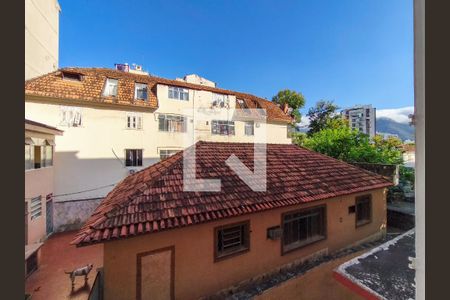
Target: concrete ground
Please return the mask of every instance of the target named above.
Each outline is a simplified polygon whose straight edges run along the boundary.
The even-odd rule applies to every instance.
[[[78,248],[70,244],[76,232],[72,232],[58,233],[51,236],[44,244],[41,249],[41,260],[38,269],[25,280],[25,289],[26,293],[31,294],[33,300],[49,300],[58,299],[83,300],[88,299],[89,293],[96,275],[96,269],[103,266],[103,246],[102,244]],[[75,289],[71,292],[71,283],[68,274],[63,273],[81,267],[91,263],[95,265],[89,275],[87,284],[85,286],[83,277],[77,277],[75,283]]]
[[[358,252],[348,255],[320,265],[300,276],[289,280],[264,292],[260,295],[254,298],[256,300],[276,300],[280,299],[287,300],[321,300],[326,299],[341,300],[364,300],[364,298],[358,295],[337,281],[333,276],[333,270],[341,264],[367,251],[366,249]]]

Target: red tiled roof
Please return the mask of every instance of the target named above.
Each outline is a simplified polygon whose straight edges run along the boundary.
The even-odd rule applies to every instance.
[[[156,232],[270,209],[360,192],[390,186],[391,182],[376,174],[340,161],[291,144],[267,144],[267,192],[254,192],[225,164],[225,160],[234,152],[248,168],[253,169],[253,143],[232,143],[198,142],[196,146],[197,166],[197,178],[220,178],[222,185],[221,192],[184,192],[182,179],[183,175],[183,151],[127,177],[112,190],[97,208],[72,242],[78,246]]]
[[[285,114],[275,103],[249,94],[223,89],[189,83],[177,80],[172,80],[149,75],[145,75],[126,72],[105,68],[83,68],[72,67],[61,69],[57,71],[38,77],[29,80],[25,82],[25,95],[62,99],[84,101],[95,103],[108,103],[132,106],[147,107],[150,109],[155,109],[159,106],[156,94],[156,84],[162,84],[171,85],[232,95],[236,95],[236,97],[245,101],[246,105],[250,108],[261,108],[266,109],[267,117],[268,121],[289,123],[293,120],[289,115]],[[102,93],[106,78],[113,78],[119,80],[118,91],[117,97],[104,97]],[[137,100],[134,99],[134,86],[135,82],[148,84],[148,93],[149,101]],[[82,74],[82,81],[63,80],[62,72]]]

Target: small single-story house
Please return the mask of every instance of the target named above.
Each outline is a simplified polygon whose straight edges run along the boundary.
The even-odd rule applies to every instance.
[[[393,185],[382,176],[291,144],[267,144],[266,158],[267,168],[267,192],[254,192],[225,162],[234,153],[248,168],[253,169],[254,149],[253,143],[221,143],[200,141],[193,146],[196,150],[196,177],[206,179],[221,179],[221,192],[189,192],[183,190],[183,152],[178,153],[158,163],[127,177],[110,192],[76,236],[72,243],[78,246],[85,246],[96,243],[104,243],[104,299],[196,299],[213,294],[221,290],[311,256],[332,252],[360,242],[381,238],[385,234],[386,218],[386,187]]]
[[[55,135],[62,135],[62,131],[48,125],[25,119],[25,205],[24,219],[25,225],[25,274],[28,275],[38,267],[39,257],[39,249],[46,237],[53,232],[53,209],[52,202],[54,174],[53,167],[53,158],[55,142]]]

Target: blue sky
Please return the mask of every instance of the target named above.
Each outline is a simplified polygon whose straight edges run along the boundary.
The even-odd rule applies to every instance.
[[[413,105],[413,13],[412,0],[267,1],[263,0],[257,1],[117,1],[59,0],[62,10],[60,16],[60,66],[113,67],[114,63],[124,62],[141,64],[145,70],[152,74],[168,78],[180,77],[186,74],[195,73],[218,83],[219,87],[251,93],[269,99],[281,89],[289,88],[303,93],[306,99],[305,111],[321,99],[334,100],[341,108],[358,104],[372,104],[379,109],[391,109]]]

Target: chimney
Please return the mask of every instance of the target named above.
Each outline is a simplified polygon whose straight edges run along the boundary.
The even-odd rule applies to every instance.
[[[282,104],[282,107],[281,107],[284,113],[287,114],[288,114],[289,110],[289,107],[287,103]]]

